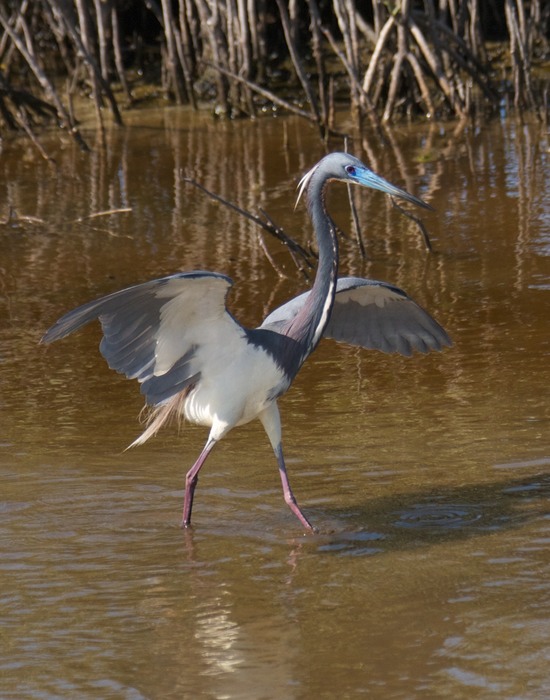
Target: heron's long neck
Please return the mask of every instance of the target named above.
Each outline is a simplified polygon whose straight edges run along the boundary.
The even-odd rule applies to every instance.
[[[319,256],[317,271],[313,286],[305,304],[286,330],[286,334],[300,343],[304,349],[304,356],[302,361],[314,350],[320,339],[329,319],[335,294],[338,266],[338,245],[334,225],[327,212],[325,205],[325,190],[327,182],[323,180],[317,181],[314,174],[308,188],[308,209],[317,239]]]

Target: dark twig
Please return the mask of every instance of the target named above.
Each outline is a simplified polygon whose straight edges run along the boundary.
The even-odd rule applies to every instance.
[[[425,226],[419,217],[415,216],[407,210],[400,206],[400,204],[396,202],[394,198],[390,196],[391,201],[393,206],[399,210],[403,215],[415,222],[421,231],[426,249],[430,252],[433,252],[433,249],[429,235]]]
[[[352,187],[349,183],[346,183],[348,197],[352,218],[353,225],[355,236],[360,252],[362,258],[366,258],[366,251],[361,230],[358,213],[353,194]],[[348,138],[345,141],[345,152],[348,152]]]
[[[300,257],[308,267],[312,267],[311,257],[307,250],[286,234],[282,228],[272,223],[270,219],[266,216],[267,221],[229,201],[217,194],[212,192],[192,178],[187,176],[183,176],[183,181],[192,185],[206,194],[211,198],[248,219],[282,242],[290,251]],[[296,263],[295,255],[293,257]]]
[[[302,264],[303,256],[301,252],[298,252],[289,247],[289,252],[292,258],[294,263],[299,270],[303,273],[305,278],[307,279],[307,274]],[[282,233],[285,233],[275,223],[265,210],[261,208],[259,210],[262,215],[265,219],[269,226],[273,226],[273,230],[278,230]],[[313,267],[310,259],[311,255],[310,251],[304,251],[310,257],[306,261],[308,269]]]
[[[257,231],[257,236],[258,242],[267,259],[280,278],[284,278],[285,274],[276,263],[274,258],[266,245],[264,237],[261,231]]]
[[[356,240],[360,251],[361,257],[364,259],[366,256],[366,251],[361,230],[358,214],[354,199],[352,190],[352,186],[348,183],[347,185],[348,195],[352,218],[353,226],[354,231]]]

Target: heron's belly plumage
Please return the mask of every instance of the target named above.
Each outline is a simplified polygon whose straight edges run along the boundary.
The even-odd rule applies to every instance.
[[[219,438],[235,426],[242,425],[254,419],[274,400],[287,389],[290,383],[270,355],[260,348],[252,344],[247,344],[245,350],[228,359],[226,364],[213,368],[201,378],[187,396],[184,406],[185,419],[193,423],[208,427],[218,426]]]

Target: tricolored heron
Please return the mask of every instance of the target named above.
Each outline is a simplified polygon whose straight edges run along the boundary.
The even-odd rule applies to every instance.
[[[298,200],[304,191],[318,246],[318,268],[312,288],[273,311],[257,329],[244,328],[231,314],[224,303],[233,281],[221,274],[201,271],[175,274],[127,288],[86,304],[64,315],[43,336],[45,344],[60,339],[94,319],[99,319],[104,334],[99,348],[111,368],[139,382],[148,405],[154,407],[145,431],[130,446],[145,443],[173,415],[210,429],[206,444],[186,476],[182,526],[190,526],[194,493],[200,470],[212,449],[231,429],[258,418],[265,429],[276,456],[286,503],[308,531],[314,529],[296,502],[289,483],[283,455],[280,416],[276,400],[287,391],[300,368],[323,336],[362,347],[409,355],[416,350],[424,353],[451,345],[446,331],[402,290],[387,283],[354,277],[338,278],[338,245],[335,227],[327,211],[325,197],[328,183],[337,180],[366,186],[430,209],[427,204],[372,172],[358,159],[346,153],[329,153],[301,179]]]

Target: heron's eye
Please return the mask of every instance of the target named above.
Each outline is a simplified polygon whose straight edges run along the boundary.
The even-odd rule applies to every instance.
[[[345,169],[348,175],[352,176],[352,177],[356,175],[357,172],[355,167],[351,165],[347,165]]]

